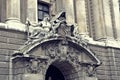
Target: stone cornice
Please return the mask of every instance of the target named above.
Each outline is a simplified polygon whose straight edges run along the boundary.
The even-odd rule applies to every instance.
[[[100,46],[107,47],[120,48],[120,40],[108,40],[100,41],[96,41],[91,38],[87,36],[81,37],[84,39],[89,42],[88,43],[88,44]],[[3,29],[13,30],[23,32],[27,32],[27,28],[25,24],[19,23],[10,23],[8,24],[4,23],[0,23],[0,28]],[[18,27],[15,27],[16,26]],[[31,25],[31,27],[32,27],[32,26]],[[31,29],[32,31],[32,28]]]
[[[88,44],[99,46],[107,47],[118,48],[120,49],[120,41],[118,40],[112,40],[106,39],[103,41],[96,41],[89,37],[85,38],[87,37],[83,37],[88,41]]]
[[[18,31],[25,32],[27,31],[26,26],[25,24],[19,23],[12,23],[12,22],[8,24],[4,23],[0,23],[0,29],[5,29]]]

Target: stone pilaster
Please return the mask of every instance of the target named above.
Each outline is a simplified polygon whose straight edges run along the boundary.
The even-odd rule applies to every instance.
[[[118,4],[119,0],[111,0],[111,4],[112,12],[112,21],[113,27],[115,31],[114,32],[114,37],[118,40],[120,40],[120,21],[119,16],[120,18],[119,6],[119,2]]]
[[[63,0],[63,4],[65,8],[66,16],[66,20],[68,24],[72,24],[75,23],[75,19],[74,10],[74,0]]]
[[[18,22],[20,21],[20,0],[6,0],[7,2],[7,24],[9,21]]]
[[[92,20],[94,28],[94,32],[95,32],[94,36],[95,40],[101,40],[105,38],[105,30],[104,23],[103,19],[104,21],[102,11],[101,4],[98,3],[100,3],[99,0],[92,0],[91,4],[92,2],[91,6],[92,5],[93,16],[93,20]]]
[[[106,38],[109,39],[113,39],[114,38],[113,35],[113,30],[111,17],[110,4],[110,0],[106,0],[102,2],[103,4],[103,12],[105,25],[104,28],[105,26]]]
[[[27,17],[30,22],[33,23],[33,24],[38,22],[38,19],[37,16],[38,18],[37,13],[38,13],[37,8],[37,0],[27,0]]]
[[[49,2],[53,5],[50,7],[50,14],[51,16],[55,16],[56,12],[57,12],[56,9],[56,5],[57,5],[55,0],[51,0],[51,2]]]
[[[85,4],[85,0],[75,0],[76,14],[76,23],[77,23],[80,34],[87,34],[87,29],[86,16]]]
[[[6,5],[7,3],[6,7],[7,7],[6,13],[7,11],[6,22],[7,26],[8,24],[8,28],[14,29],[17,30],[21,30],[25,29],[25,25],[20,22],[20,16],[21,18],[20,13],[21,13],[20,10],[20,0],[6,0]]]
[[[63,9],[65,8],[63,4],[63,1],[65,0],[54,0],[56,3],[57,4],[54,4],[56,8],[55,9],[56,12],[54,13],[58,13],[62,11],[66,11]],[[52,1],[54,1],[52,0],[50,0]]]

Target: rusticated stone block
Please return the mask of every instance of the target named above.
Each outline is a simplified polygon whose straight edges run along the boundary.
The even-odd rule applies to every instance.
[[[0,55],[0,61],[9,61],[10,56],[2,55]]]
[[[0,75],[0,80],[9,80],[9,75]]]
[[[12,50],[16,50],[22,45],[10,44],[4,43],[0,43],[0,49],[5,49]]]
[[[0,42],[7,43],[7,37],[0,36]]]
[[[19,39],[13,38],[8,38],[8,43],[10,44],[14,44],[23,45],[24,44],[26,40]]]
[[[9,73],[9,68],[0,68],[0,75],[8,75]],[[3,80],[4,80],[4,79],[3,78]]]
[[[0,62],[0,68],[9,68],[9,62]]]
[[[0,54],[3,55],[8,55],[9,54],[9,50],[7,49],[0,49]]]
[[[5,36],[6,38],[7,34],[7,30],[5,30],[1,29],[0,32],[0,36]]]
[[[27,39],[26,33],[24,32],[17,31],[11,30],[2,29],[1,31],[0,29],[0,36],[2,36],[12,38],[23,39]]]

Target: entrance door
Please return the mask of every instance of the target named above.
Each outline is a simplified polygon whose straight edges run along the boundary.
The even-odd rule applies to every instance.
[[[65,79],[61,71],[56,67],[52,65],[50,65],[47,71],[46,75],[45,80],[65,80]]]

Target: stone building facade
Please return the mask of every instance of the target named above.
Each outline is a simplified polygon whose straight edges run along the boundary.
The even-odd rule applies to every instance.
[[[32,79],[39,80],[120,80],[120,22],[120,0],[0,0],[0,80],[34,80]]]

